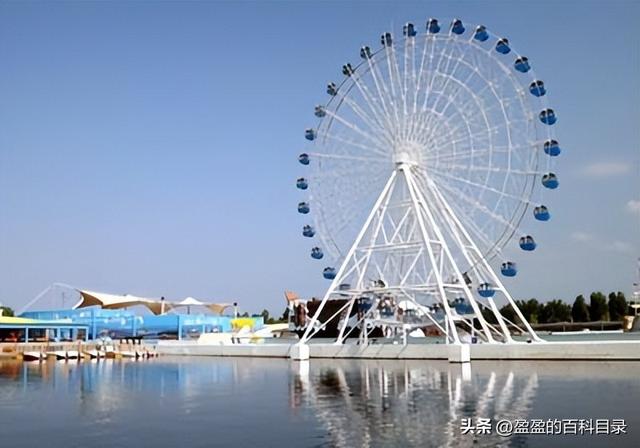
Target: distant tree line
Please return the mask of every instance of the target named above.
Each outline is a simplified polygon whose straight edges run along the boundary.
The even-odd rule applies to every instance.
[[[519,300],[515,301],[525,318],[532,324],[537,324],[567,322],[585,322],[608,321],[614,322],[621,321],[626,314],[632,314],[625,296],[623,292],[612,292],[607,296],[599,291],[590,293],[588,305],[583,295],[578,295],[572,305],[557,299],[542,303],[534,298],[527,300]],[[288,307],[279,318],[272,317],[267,309],[263,309],[260,313],[251,315],[247,312],[242,313],[238,317],[262,317],[266,324],[284,323],[288,321]],[[500,309],[501,314],[510,321],[517,323],[519,320],[511,306],[506,305]],[[490,310],[485,308],[482,313],[485,319],[492,323],[497,323],[493,314]],[[3,316],[14,316],[14,311],[10,307],[0,306]]]
[[[537,324],[567,322],[589,322],[604,321],[617,322],[623,320],[624,315],[631,314],[628,303],[623,292],[612,292],[607,296],[601,292],[592,292],[589,297],[589,304],[583,295],[578,295],[571,306],[563,300],[552,300],[542,304],[535,299],[515,301],[525,318],[532,324]],[[504,317],[514,322],[519,321],[512,307],[507,305],[499,309]],[[485,309],[482,315],[489,321],[495,324],[495,317],[490,310]]]
[[[239,313],[239,317],[262,317],[265,324],[269,324],[284,323],[288,322],[288,307],[280,318],[276,318],[272,317],[267,309],[263,309],[260,313],[256,314],[255,313],[251,315],[247,312],[240,314]]]

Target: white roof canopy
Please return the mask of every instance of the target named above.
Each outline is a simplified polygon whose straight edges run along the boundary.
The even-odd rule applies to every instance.
[[[152,313],[157,315],[165,313],[178,307],[193,306],[202,306],[217,314],[221,314],[227,308],[234,305],[230,303],[219,303],[203,302],[192,297],[188,297],[179,302],[170,302],[165,300],[146,298],[130,295],[116,295],[86,290],[78,290],[82,298],[80,302],[73,307],[76,308],[82,308],[92,306],[99,306],[105,309],[120,309],[140,305],[147,307]]]
[[[188,297],[183,300],[177,303],[177,305],[188,306],[202,306],[207,304],[198,300],[192,297]]]

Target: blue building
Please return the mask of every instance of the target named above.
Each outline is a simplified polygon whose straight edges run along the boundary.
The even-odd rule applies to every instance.
[[[75,309],[52,310],[40,311],[31,311],[23,313],[20,317],[49,321],[64,321],[88,327],[89,339],[95,339],[103,335],[108,335],[113,338],[194,338],[203,333],[220,332],[232,332],[234,317],[224,316],[216,316],[201,314],[186,314],[138,315],[130,311],[122,309],[112,310],[102,308],[97,306]],[[254,328],[259,328],[263,326],[263,317],[252,317]]]

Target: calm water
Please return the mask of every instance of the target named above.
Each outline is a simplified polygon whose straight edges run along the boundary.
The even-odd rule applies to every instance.
[[[0,360],[0,447],[43,447],[202,447],[223,446],[238,447],[391,446],[590,446],[640,446],[640,363],[474,362],[469,369],[441,361],[355,361],[313,360],[304,364],[275,359],[210,358],[163,358],[147,361],[64,362],[28,363]],[[492,418],[497,419],[625,418],[628,432],[627,436],[579,435],[561,437],[542,435],[529,436],[461,435],[461,418]]]

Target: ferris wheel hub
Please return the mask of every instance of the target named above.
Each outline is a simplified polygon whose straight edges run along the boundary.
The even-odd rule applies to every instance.
[[[414,142],[405,142],[395,147],[393,154],[393,161],[395,165],[405,165],[414,166],[419,164],[419,155],[422,149],[419,145]]]
[[[400,152],[395,154],[394,159],[394,163],[397,165],[415,165],[415,163],[407,152]]]

